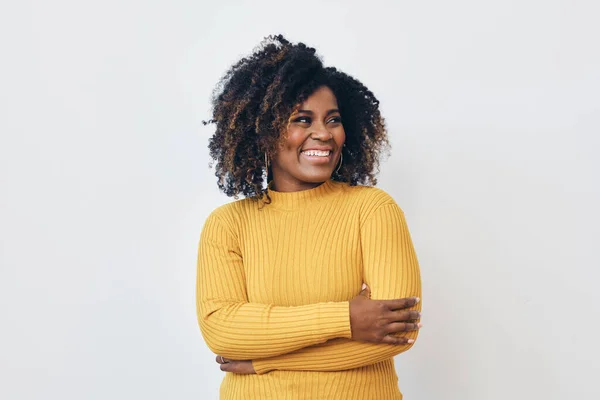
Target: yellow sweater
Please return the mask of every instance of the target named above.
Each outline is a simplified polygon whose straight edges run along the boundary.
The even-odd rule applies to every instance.
[[[402,399],[392,357],[408,349],[412,346],[365,343],[352,340],[349,316],[349,301],[360,292],[363,281],[371,287],[371,299],[391,299],[422,295],[419,267],[402,210],[386,192],[375,187],[355,186],[329,180],[315,188],[297,192],[269,192],[273,202],[260,210],[258,204],[249,199],[238,200],[217,208],[207,218],[201,234],[198,254],[197,307],[200,328],[207,345],[214,353],[236,360],[252,360],[257,374],[245,375],[226,373],[220,388],[220,398],[224,400],[305,399],[376,400]],[[416,340],[417,331],[403,334]]]

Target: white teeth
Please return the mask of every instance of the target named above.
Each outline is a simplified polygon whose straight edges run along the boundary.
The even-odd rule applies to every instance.
[[[309,156],[318,156],[325,157],[329,155],[330,153],[330,151],[315,150],[308,150],[304,151],[304,153]]]

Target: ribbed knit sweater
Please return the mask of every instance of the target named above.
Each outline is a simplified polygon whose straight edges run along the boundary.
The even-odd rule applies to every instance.
[[[227,372],[220,386],[220,398],[224,400],[305,399],[376,400],[402,399],[393,360],[394,356],[409,349],[412,345],[395,345],[368,343],[352,340],[348,302],[360,292],[363,282],[369,285],[372,299],[394,299],[422,295],[418,262],[402,210],[386,192],[376,187],[357,186],[329,180],[312,189],[295,192],[279,192],[269,189],[272,202],[261,209],[258,202],[249,199],[237,200],[216,208],[207,219],[201,233],[198,253],[197,306],[199,325],[208,347],[216,354],[235,360],[251,360],[257,374],[244,375]],[[400,334],[416,340],[417,331]],[[414,309],[422,309],[420,302]]]

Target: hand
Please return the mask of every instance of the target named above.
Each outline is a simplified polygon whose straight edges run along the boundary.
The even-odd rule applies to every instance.
[[[420,312],[416,311],[409,311],[404,309],[412,307],[419,302],[419,298],[406,298],[391,300],[370,300],[370,290],[367,285],[363,285],[364,289],[350,301],[350,321],[351,325],[352,339],[360,341],[377,343],[398,344],[409,344],[414,342],[414,340],[406,338],[394,336],[394,333],[418,330],[422,325],[416,322],[421,316]]]
[[[217,356],[216,361],[220,364],[220,368],[222,371],[235,373],[240,374],[256,374],[256,373],[252,364],[252,361],[238,361],[225,358],[221,356]]]

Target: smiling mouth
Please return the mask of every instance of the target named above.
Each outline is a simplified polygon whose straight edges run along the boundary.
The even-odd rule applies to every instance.
[[[317,166],[325,166],[330,165],[333,157],[333,150],[305,150],[300,153],[300,157],[306,162],[312,165]]]
[[[306,156],[315,157],[327,157],[331,155],[333,151],[327,150],[306,150],[304,151],[300,152]]]

